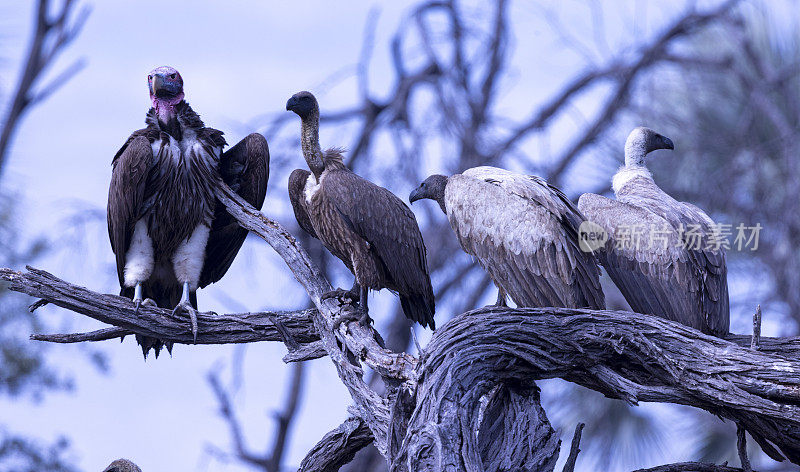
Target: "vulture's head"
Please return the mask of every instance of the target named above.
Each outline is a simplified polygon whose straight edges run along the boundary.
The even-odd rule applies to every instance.
[[[656,150],[665,149],[674,150],[674,143],[668,138],[660,134],[649,128],[643,127],[636,127],[629,135],[626,141],[625,148],[625,153],[626,165],[644,165],[644,157],[649,153]]]
[[[436,174],[430,176],[417,187],[409,196],[410,203],[423,199],[431,199],[437,201],[444,212],[446,213],[444,201],[445,189],[448,181],[448,177]]]
[[[126,459],[118,459],[111,463],[103,472],[142,472],[138,466],[132,462]]]
[[[148,74],[148,82],[150,97],[154,107],[158,109],[164,106],[173,106],[184,99],[183,82],[181,75],[176,69],[168,66],[162,66],[154,69]]]
[[[291,111],[298,115],[302,119],[304,120],[319,110],[317,101],[313,94],[307,91],[302,91],[295,94],[287,101],[286,108],[287,111]]]

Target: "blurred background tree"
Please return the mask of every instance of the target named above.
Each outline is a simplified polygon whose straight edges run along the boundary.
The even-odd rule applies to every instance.
[[[55,60],[78,34],[88,16],[89,10],[85,8],[76,11],[75,1],[65,0],[54,7],[48,0],[39,0],[27,56],[22,66],[15,89],[3,95],[9,96],[0,129],[0,177],[5,166],[9,148],[23,117],[30,109],[46,99],[82,68],[82,62],[75,62],[48,82],[42,79]],[[39,402],[47,392],[55,390],[69,390],[73,388],[71,379],[47,364],[47,346],[28,340],[29,333],[42,331],[43,323],[27,311],[26,298],[10,292],[0,283],[0,398],[17,399],[24,396]],[[50,445],[41,438],[32,438],[11,431],[0,422],[0,472],[36,472],[40,471],[69,472],[76,471],[68,454],[69,441],[61,436]],[[16,200],[25,197],[7,190],[0,179],[0,265],[11,267],[33,263],[51,246],[45,237],[39,236],[27,241],[16,214]],[[102,360],[96,356],[97,365],[102,365]]]

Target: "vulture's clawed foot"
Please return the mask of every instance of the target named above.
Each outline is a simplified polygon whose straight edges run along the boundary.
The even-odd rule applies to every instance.
[[[353,310],[348,310],[336,317],[333,324],[334,331],[338,330],[339,326],[343,323],[356,321],[364,326],[368,326],[373,322],[367,311],[360,308]]]
[[[134,299],[134,315],[138,315],[141,306],[146,306],[157,307],[157,305],[154,300],[153,300],[149,298],[144,298],[146,299]]]
[[[348,290],[339,288],[334,290],[329,291],[321,295],[321,299],[322,301],[333,298],[343,301],[348,304],[353,305],[357,304],[360,300],[360,295],[357,289],[352,289]]]
[[[198,327],[197,316],[198,312],[191,304],[187,299],[186,301],[182,301],[176,306],[172,313],[174,317],[182,313],[185,313],[189,315],[191,324],[191,330],[193,338],[193,343],[197,343],[196,342],[198,331]]]

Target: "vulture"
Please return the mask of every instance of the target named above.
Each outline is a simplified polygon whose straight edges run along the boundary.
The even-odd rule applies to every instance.
[[[507,295],[520,307],[559,307],[605,309],[604,295],[599,280],[599,268],[593,253],[580,250],[578,235],[579,226],[585,219],[571,201],[558,189],[539,177],[520,174],[493,167],[474,167],[454,176],[432,175],[410,194],[410,202],[427,199],[435,200],[446,215],[463,249],[478,260],[499,289],[497,305],[505,306]]]
[[[672,141],[650,129],[639,127],[630,132],[625,145],[625,164],[613,177],[612,186],[616,200],[593,194],[583,194],[579,200],[579,208],[590,221],[602,227],[608,238],[598,252],[599,260],[635,312],[660,316],[689,326],[711,335],[720,336],[727,334],[729,327],[729,302],[726,278],[727,270],[724,248],[714,242],[719,240],[717,228],[707,214],[693,204],[677,201],[658,187],[645,165],[645,156],[654,150],[675,148]]]
[[[251,134],[227,151],[221,152],[226,143],[221,131],[207,127],[184,99],[183,78],[174,68],[164,66],[152,70],[147,78],[152,105],[145,118],[146,127],[133,132],[113,158],[107,210],[108,229],[112,249],[115,255],[121,295],[135,300],[137,313],[141,304],[174,309],[174,313],[187,312],[190,318],[195,342],[197,333],[196,290],[219,280],[225,274],[248,234],[215,198],[214,187],[220,178],[257,209],[264,201],[268,177],[269,152],[266,140],[260,134]],[[157,356],[164,345],[171,352],[172,343],[137,335],[145,357],[151,348]]]
[[[142,472],[138,466],[132,462],[126,459],[119,459],[112,462],[103,472]]]
[[[285,108],[301,117],[301,140],[302,152],[311,172],[297,168],[290,176],[288,189],[291,203],[299,225],[311,235],[320,240],[326,249],[342,261],[355,276],[355,283],[351,291],[337,290],[324,294],[323,298],[346,296],[359,303],[358,318],[363,324],[369,321],[367,297],[369,289],[378,290],[386,288],[398,294],[403,311],[407,318],[434,329],[434,296],[430,279],[425,246],[414,214],[403,201],[389,191],[359,176],[347,168],[342,159],[342,150],[334,148],[322,152],[319,142],[319,105],[311,93],[303,91],[291,96]]]

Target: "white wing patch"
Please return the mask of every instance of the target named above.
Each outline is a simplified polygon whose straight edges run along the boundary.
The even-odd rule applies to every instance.
[[[147,226],[143,218],[136,222],[132,239],[128,250],[126,254],[126,262],[124,270],[124,283],[126,287],[131,287],[148,279],[152,272],[154,264],[154,259],[152,242],[148,234]]]
[[[173,266],[176,278],[181,283],[188,282],[191,290],[196,290],[205,259],[205,252],[210,230],[208,226],[200,223],[195,229],[189,238],[183,241],[175,252],[172,257]]]

